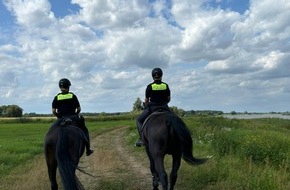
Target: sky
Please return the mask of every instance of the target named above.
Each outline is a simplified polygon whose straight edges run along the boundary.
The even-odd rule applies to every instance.
[[[83,112],[124,112],[131,111],[137,98],[144,100],[146,86],[152,82],[151,72],[153,68],[160,67],[163,71],[163,81],[169,85],[171,92],[171,102],[168,104],[186,110],[217,110],[225,112],[279,112],[290,111],[290,0],[119,0],[1,0],[0,7],[0,105],[19,105],[25,113],[51,113],[51,103],[55,95],[59,93],[58,82],[61,78],[68,78],[72,84],[70,90],[78,96]]]

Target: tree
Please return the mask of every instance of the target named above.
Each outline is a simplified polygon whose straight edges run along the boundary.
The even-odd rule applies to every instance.
[[[134,103],[133,106],[133,111],[141,111],[142,109],[142,102],[140,98],[138,97]]]
[[[236,111],[231,111],[231,115],[236,115],[237,114]]]
[[[3,115],[5,112],[4,106],[0,106],[0,116],[4,116]]]
[[[5,106],[0,106],[0,112],[1,116],[10,117],[21,117],[23,113],[23,109],[16,105],[3,105]]]
[[[176,115],[183,116],[184,116],[186,112],[184,112],[186,111],[175,106],[171,106],[170,108],[172,112],[176,114]]]

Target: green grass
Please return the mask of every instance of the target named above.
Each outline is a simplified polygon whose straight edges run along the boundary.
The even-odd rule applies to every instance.
[[[194,147],[193,154],[197,157],[213,156],[207,163],[200,166],[194,167],[187,165],[183,160],[180,168],[176,186],[178,190],[199,189],[213,190],[217,189],[230,190],[235,189],[254,190],[258,189],[269,190],[279,190],[290,189],[290,163],[289,159],[290,155],[290,120],[280,119],[253,119],[249,120],[235,119],[228,119],[220,117],[198,116],[182,118],[192,132]],[[21,168],[24,164],[32,161],[35,156],[43,154],[43,143],[44,137],[48,129],[51,124],[51,120],[40,120],[34,121],[30,120],[0,121],[0,179],[7,175],[17,168]],[[100,119],[87,118],[86,123],[92,137],[119,126],[129,126],[125,139],[131,152],[136,156],[138,161],[149,167],[147,157],[143,148],[136,148],[132,146],[136,140],[138,135],[135,127],[135,122],[134,118],[121,116],[122,118],[111,116],[106,118],[104,117]],[[113,182],[103,179],[99,182],[103,187],[125,189],[131,186],[130,180],[122,179]],[[170,173],[171,160],[170,156],[166,156],[166,166],[168,174]]]
[[[44,138],[51,124],[45,121],[33,121],[27,120],[28,123],[20,121],[22,122],[0,122],[0,179],[5,176],[9,174],[13,169],[26,163],[33,159],[36,155],[43,154],[43,148]],[[110,130],[115,127],[132,125],[135,122],[132,120],[125,120],[117,121],[119,120],[105,121],[91,121],[89,120],[86,124],[90,132],[90,136],[93,137],[108,130]]]
[[[230,190],[238,189],[251,190],[255,190],[259,189],[268,190],[279,190],[290,189],[290,163],[289,159],[290,155],[290,120],[280,119],[252,119],[248,120],[238,119],[229,119],[220,117],[198,116],[182,118],[192,132],[194,145],[193,154],[197,157],[213,156],[206,164],[192,168],[183,161],[178,174],[179,174],[176,187],[180,190],[197,189],[215,190],[217,189]],[[136,138],[134,134],[134,127],[128,131],[128,144],[133,143]],[[171,168],[171,159],[169,155],[166,161],[167,172],[169,175]],[[131,149],[139,157],[146,156],[143,150]]]
[[[35,124],[21,124],[18,123],[14,124],[0,124],[0,178],[6,175],[14,168],[24,163],[28,160],[33,158],[34,156],[43,152],[43,142],[44,134],[47,129],[47,125]]]

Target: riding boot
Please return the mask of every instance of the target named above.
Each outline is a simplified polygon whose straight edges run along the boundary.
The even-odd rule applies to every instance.
[[[88,130],[86,127],[82,127],[84,128],[82,129],[85,135],[86,141],[86,146],[85,144],[86,148],[86,155],[88,156],[92,154],[93,152],[93,151],[90,146],[90,140]]]
[[[93,152],[93,151],[90,146],[90,142],[89,133],[87,128],[85,124],[85,122],[83,116],[80,116],[81,123],[81,127],[80,127],[82,130],[85,136],[85,140],[86,144],[85,143],[86,149],[86,155],[88,156],[92,154]]]
[[[138,147],[144,146],[143,145],[143,144],[141,136],[142,123],[138,122],[137,123],[137,129],[139,136],[138,140],[135,142],[135,146]]]

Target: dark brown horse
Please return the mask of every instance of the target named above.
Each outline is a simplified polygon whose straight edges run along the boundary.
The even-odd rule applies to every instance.
[[[192,152],[193,144],[190,131],[186,126],[184,122],[176,115],[172,113],[166,112],[155,112],[147,118],[143,126],[142,137],[150,163],[150,169],[152,174],[153,180],[153,189],[156,190],[158,189],[159,181],[161,182],[163,190],[168,190],[168,179],[167,174],[164,167],[164,158],[166,154],[172,155],[172,168],[170,176],[170,190],[173,190],[177,179],[177,173],[181,163],[181,158],[183,158],[188,164],[193,165],[197,165],[205,163],[207,159],[199,159],[193,157]]]
[[[62,183],[65,190],[77,190],[84,189],[82,185],[79,181],[75,174],[76,169],[78,169],[78,164],[81,156],[83,155],[85,146],[85,138],[83,133],[81,129],[69,122],[60,124],[60,122],[51,127],[48,132],[45,138],[44,149],[46,162],[50,181],[52,190],[58,190],[58,185],[56,180],[56,176],[57,166],[59,171],[61,178]]]

